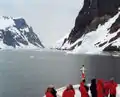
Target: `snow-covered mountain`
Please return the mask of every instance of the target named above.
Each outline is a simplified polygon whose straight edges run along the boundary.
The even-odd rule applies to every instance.
[[[35,34],[31,26],[29,26],[23,18],[16,18],[4,16],[1,16],[0,19],[0,49],[11,48],[24,48],[24,49],[28,48],[32,49],[30,48],[44,48],[44,47],[37,35],[38,34]]]
[[[60,49],[69,50],[76,53],[80,52],[84,53],[91,52],[111,51],[120,51],[120,11],[120,0],[84,0],[84,2],[83,6],[78,15],[75,21],[75,25],[73,29],[71,30],[70,34],[67,35],[56,43],[55,48]]]

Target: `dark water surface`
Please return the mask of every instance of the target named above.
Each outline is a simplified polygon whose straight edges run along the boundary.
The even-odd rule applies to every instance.
[[[93,77],[108,79],[113,76],[115,77],[116,81],[120,83],[120,76],[119,78],[120,72],[120,58],[118,57],[107,56],[99,55],[66,55],[65,53],[61,52],[54,52],[42,51],[44,52],[38,51],[26,51],[22,50],[18,51],[17,50],[15,51],[0,51],[0,97],[42,97],[44,94],[45,89],[46,89],[49,84],[53,84],[58,88],[64,86],[69,83],[76,84],[80,83],[80,67],[84,64],[87,69],[87,73],[86,71],[88,82]]]

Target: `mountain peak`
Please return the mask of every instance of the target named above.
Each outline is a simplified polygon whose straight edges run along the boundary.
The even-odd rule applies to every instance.
[[[16,18],[5,16],[1,16],[0,19],[0,48],[5,48],[9,47],[16,48],[30,48],[28,47],[32,48],[30,47],[35,48],[44,48],[44,47],[41,42],[37,35],[38,34],[35,34],[32,28],[33,27],[31,27],[26,23],[25,19],[20,17],[21,18]]]

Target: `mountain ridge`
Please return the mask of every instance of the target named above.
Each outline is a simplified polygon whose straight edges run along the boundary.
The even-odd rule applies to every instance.
[[[32,48],[30,47],[35,48],[44,48],[44,46],[41,42],[39,38],[35,32],[34,32],[32,27],[27,24],[24,18],[21,17],[17,18],[10,17],[6,16],[1,16],[0,19],[0,47],[1,49],[10,48]]]

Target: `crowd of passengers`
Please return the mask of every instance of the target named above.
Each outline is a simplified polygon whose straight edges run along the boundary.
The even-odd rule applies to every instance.
[[[95,80],[97,79],[92,79],[91,82],[90,86],[87,85],[85,79],[84,79],[80,82],[80,86],[79,89],[81,96],[79,97],[116,97],[116,92],[117,84],[114,80],[113,78],[108,81],[100,80],[101,79]],[[69,84],[63,92],[62,95],[62,97],[75,97],[75,88],[74,90],[73,85]],[[61,97],[60,94],[59,96],[53,85],[50,85],[47,89],[45,93],[46,97]],[[89,93],[90,92],[92,93]]]

